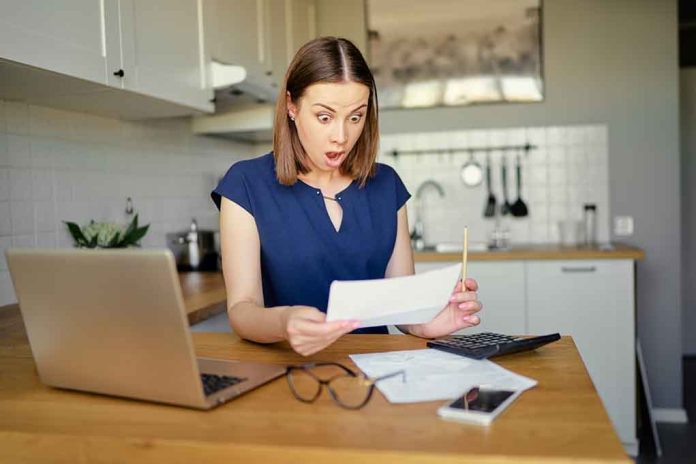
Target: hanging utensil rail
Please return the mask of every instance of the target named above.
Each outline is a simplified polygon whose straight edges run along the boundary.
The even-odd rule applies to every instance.
[[[501,152],[520,150],[524,150],[526,156],[530,150],[538,148],[537,146],[528,143],[523,145],[489,146],[487,147],[466,147],[452,148],[409,150],[393,150],[388,153],[396,158],[402,155],[435,154],[451,154],[463,152],[488,152],[503,151]]]

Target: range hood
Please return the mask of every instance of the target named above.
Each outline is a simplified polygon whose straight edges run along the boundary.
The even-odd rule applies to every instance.
[[[275,105],[270,103],[248,103],[239,105],[232,109],[209,116],[197,116],[193,118],[192,124],[193,132],[198,135],[213,135],[248,142],[267,142],[272,141],[272,133]]]
[[[252,78],[243,73],[235,73],[239,82],[235,82],[231,86],[229,80],[220,79],[215,91],[215,105],[216,111],[214,115],[195,116],[192,121],[192,129],[195,134],[218,136],[246,142],[267,142],[272,141],[272,133],[277,85],[273,83],[267,85],[259,84],[257,79]],[[213,82],[217,76],[213,73]]]

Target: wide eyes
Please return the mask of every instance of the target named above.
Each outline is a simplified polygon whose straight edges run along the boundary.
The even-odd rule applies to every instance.
[[[317,117],[320,123],[324,124],[328,124],[331,120],[333,116],[328,113],[320,113]],[[360,122],[364,114],[358,113],[355,114],[352,114],[349,118],[350,121],[356,124]]]

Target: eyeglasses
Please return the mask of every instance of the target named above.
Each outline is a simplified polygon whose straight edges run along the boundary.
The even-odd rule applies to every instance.
[[[372,395],[376,382],[401,375],[405,383],[405,371],[399,371],[376,378],[371,378],[356,373],[340,363],[326,362],[324,363],[311,363],[295,366],[287,366],[286,375],[291,392],[299,400],[306,403],[312,403],[318,399],[324,386],[325,386],[333,400],[340,406],[347,409],[359,409],[366,405]]]

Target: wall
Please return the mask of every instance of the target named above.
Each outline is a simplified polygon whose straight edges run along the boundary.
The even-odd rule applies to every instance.
[[[680,106],[681,110],[682,171],[682,233],[684,238],[683,261],[683,327],[684,353],[690,355],[696,355],[696,289],[692,286],[696,279],[696,248],[693,238],[696,231],[696,68],[682,68],[680,72],[681,102]]]
[[[544,0],[543,20],[545,102],[536,104],[510,104],[469,107],[382,111],[381,116],[382,134],[510,127],[600,124],[608,127],[609,159],[609,194],[611,215],[629,215],[635,219],[635,234],[624,241],[645,249],[646,259],[637,266],[637,311],[638,333],[643,346],[654,405],[665,408],[682,408],[681,338],[681,229],[679,156],[677,0]],[[355,33],[363,14],[345,12],[349,5],[358,10],[363,9],[363,0],[342,3],[341,14],[331,18],[330,27],[319,25],[318,32],[325,34]],[[337,2],[325,0],[319,4],[326,6]],[[355,19],[350,26],[344,18]],[[330,16],[325,10],[319,19]],[[345,22],[337,25],[338,17]]]
[[[382,135],[379,161],[392,165],[398,172],[413,197],[407,204],[410,225],[418,219],[416,202],[420,200],[426,246],[441,243],[460,244],[463,227],[468,225],[470,246],[481,249],[489,242],[495,228],[506,230],[512,244],[560,242],[559,221],[581,221],[585,202],[597,205],[597,238],[599,242],[609,242],[608,154],[606,125],[588,126],[536,127],[483,130],[467,130]],[[536,147],[526,155],[518,153],[521,173],[521,197],[527,206],[529,215],[525,217],[499,216],[491,218],[482,217],[488,198],[485,176],[480,185],[473,187],[464,185],[460,173],[461,166],[469,159],[469,152],[428,154],[428,150],[480,147],[522,145],[528,143]],[[512,204],[517,200],[515,151],[493,151],[488,154],[478,151],[471,153],[471,158],[484,169],[489,159],[491,166],[491,190],[495,196],[498,213],[503,200],[501,167],[503,160],[507,159],[507,183],[508,201]],[[435,189],[424,189],[417,201],[419,188],[425,180],[434,180],[443,188],[444,198]],[[414,150],[424,150],[421,155],[391,155],[394,150]],[[576,240],[581,242],[585,237],[577,234]]]
[[[194,216],[202,228],[218,228],[218,216],[208,194],[234,160],[254,154],[249,146],[213,138],[192,136],[187,119],[176,119],[141,122],[128,122],[0,100],[0,306],[16,302],[4,254],[7,247],[70,247],[72,241],[62,221],[67,220],[85,224],[91,219],[125,223],[127,218],[125,214],[126,198],[131,196],[141,224],[152,224],[142,243],[147,247],[166,247],[165,233],[186,229]]]

